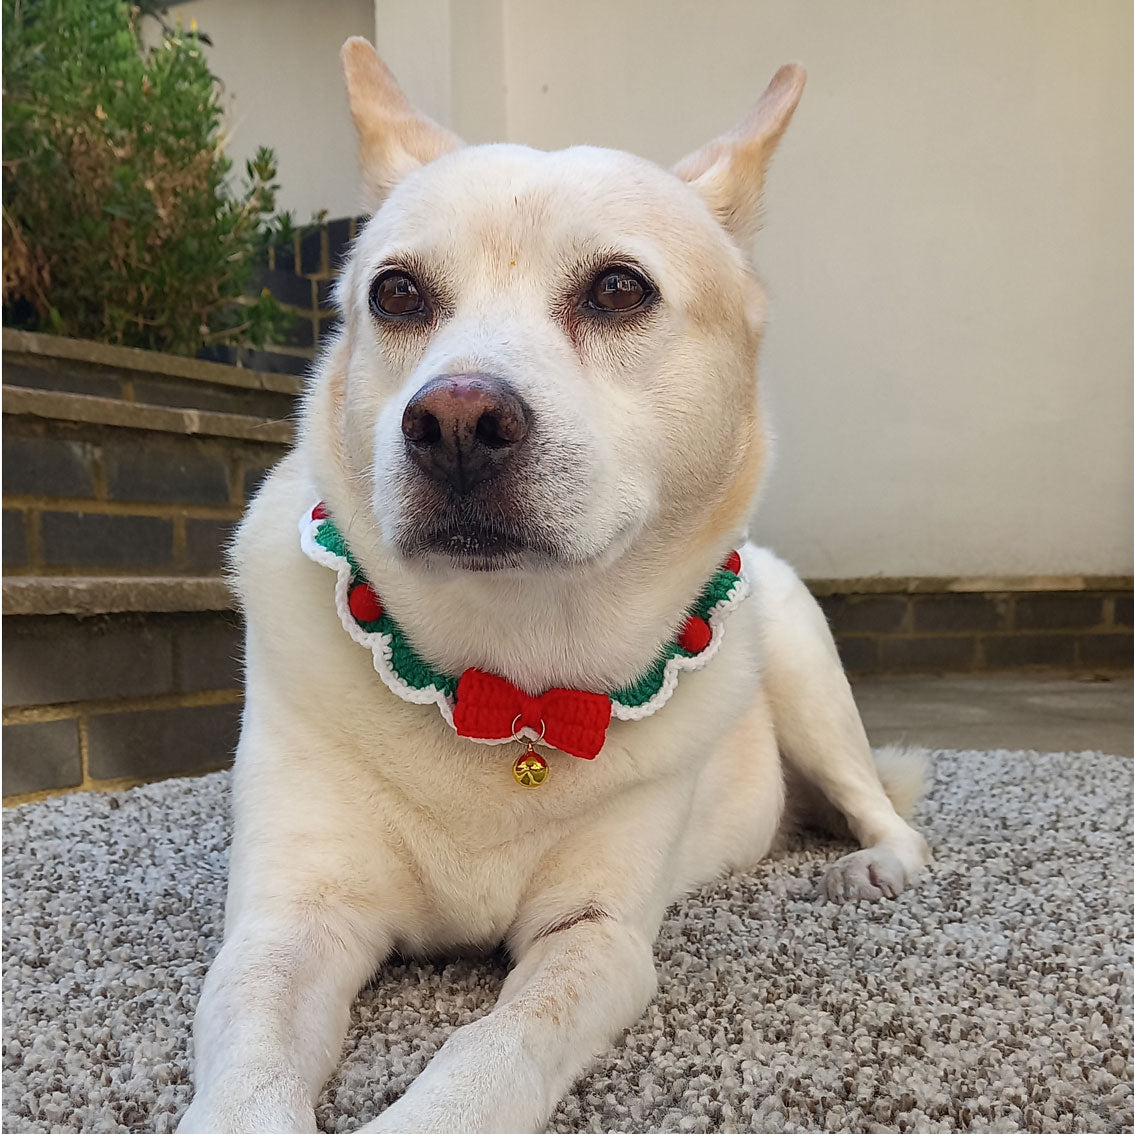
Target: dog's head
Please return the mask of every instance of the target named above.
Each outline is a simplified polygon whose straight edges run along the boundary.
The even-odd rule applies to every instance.
[[[612,563],[627,555],[685,556],[692,547],[711,557],[743,530],[762,466],[763,443],[756,398],[756,355],[764,324],[764,296],[748,259],[766,165],[799,100],[805,76],[798,66],[780,69],[747,122],[667,171],[623,152],[583,147],[548,154],[512,144],[470,147],[414,110],[366,40],[351,39],[343,50],[352,117],[359,132],[361,164],[375,213],[360,234],[337,291],[344,322],[329,413],[354,513],[372,513],[384,551],[409,568],[543,573]]]

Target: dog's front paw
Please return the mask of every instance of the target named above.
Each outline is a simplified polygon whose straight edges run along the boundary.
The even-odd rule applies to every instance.
[[[860,850],[842,857],[828,867],[820,883],[820,895],[828,900],[838,902],[894,898],[909,885],[910,877],[898,856],[887,848],[879,846]]]
[[[539,1069],[531,1063],[523,1043],[522,1033],[500,1021],[499,1011],[456,1030],[401,1098],[356,1134],[534,1134],[543,1129],[553,1103],[554,1090],[541,1083]]]

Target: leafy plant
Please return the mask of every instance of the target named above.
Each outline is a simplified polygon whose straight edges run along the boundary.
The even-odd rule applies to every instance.
[[[202,346],[218,342],[262,344],[288,317],[267,291],[256,298],[245,297],[255,259],[273,235],[276,165],[273,152],[263,147],[246,166],[244,183],[235,189],[225,182],[231,163],[224,155],[217,87],[194,32],[171,29],[149,53],[139,48],[136,25],[143,12],[119,0],[3,0],[3,246],[4,323],[114,343],[193,354]]]

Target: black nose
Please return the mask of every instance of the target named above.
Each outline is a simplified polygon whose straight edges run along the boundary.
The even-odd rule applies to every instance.
[[[430,379],[412,398],[403,413],[402,428],[410,458],[430,477],[463,494],[500,473],[529,433],[530,409],[514,389],[503,380],[487,374],[461,374]]]

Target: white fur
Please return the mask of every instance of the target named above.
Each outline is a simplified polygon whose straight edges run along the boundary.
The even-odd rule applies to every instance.
[[[516,962],[494,1011],[454,1033],[412,1088],[364,1131],[524,1134],[540,1130],[568,1084],[643,1011],[656,985],[650,948],[667,905],[724,870],[748,868],[772,847],[785,809],[785,765],[844,815],[864,849],[834,865],[823,890],[834,899],[896,895],[927,859],[925,844],[886,798],[823,615],[789,566],[749,544],[743,554],[754,595],[733,612],[716,657],[703,669],[683,674],[666,707],[642,720],[612,720],[605,747],[593,762],[549,750],[550,780],[536,791],[519,788],[508,770],[515,751],[464,742],[435,710],[398,700],[376,677],[369,652],[344,631],[335,608],[335,575],[302,554],[295,521],[314,499],[325,499],[367,574],[424,657],[447,673],[478,665],[537,692],[554,685],[609,690],[637,676],[678,628],[685,608],[729,548],[741,542],[763,455],[753,368],[763,322],[763,296],[734,236],[747,222],[726,209],[729,178],[752,185],[792,110],[803,79],[783,70],[746,130],[718,144],[684,181],[627,155],[584,149],[544,155],[513,146],[460,150],[411,110],[357,40],[345,49],[351,99],[371,186],[395,185],[360,239],[339,291],[346,330],[324,359],[305,407],[300,442],[258,494],[239,532],[233,563],[247,623],[247,699],[234,776],[235,827],[224,944],[207,978],[196,1020],[196,1095],[180,1134],[311,1134],[314,1101],[337,1060],[353,995],[394,948],[412,953],[507,943]],[[431,375],[473,366],[506,376],[532,405],[543,432],[526,502],[563,551],[559,564],[487,573],[402,558],[396,540],[415,499],[396,429],[405,400]],[[641,336],[571,340],[549,306],[566,267],[595,252],[633,256],[650,270],[664,301]],[[372,274],[407,246],[448,280],[454,310],[428,334],[409,343],[376,326],[365,306]]]

